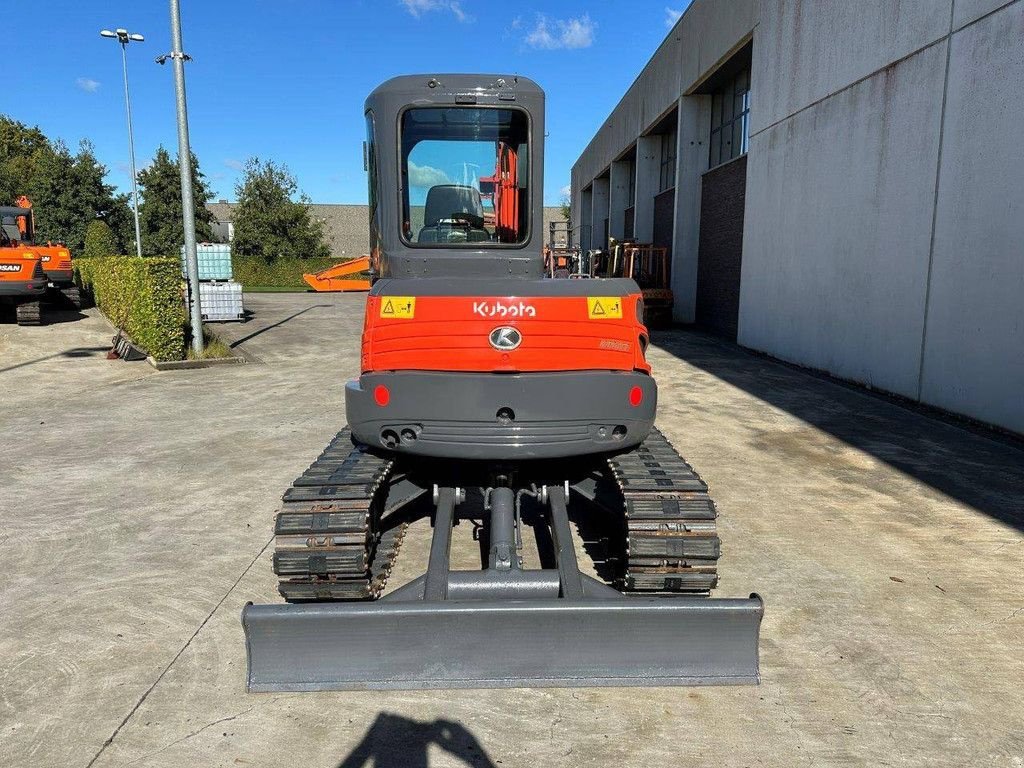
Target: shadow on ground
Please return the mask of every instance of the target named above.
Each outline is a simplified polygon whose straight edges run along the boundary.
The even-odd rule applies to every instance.
[[[76,322],[87,316],[76,309],[63,307],[44,303],[42,310],[42,325],[52,325],[65,323]],[[0,304],[0,323],[16,324],[16,311],[13,304]]]
[[[894,400],[804,372],[790,366],[743,350],[737,345],[696,331],[673,330],[656,333],[652,341],[662,350],[835,437],[947,495],[1017,529],[1024,530],[1024,449],[1015,439],[978,431],[921,413]],[[764,451],[804,453],[814,447],[787,440],[785,435],[767,431],[755,438],[762,441]]]
[[[445,720],[422,722],[391,713],[381,712],[377,717],[360,742],[339,764],[339,768],[429,768],[428,747],[435,745],[471,768],[497,768],[475,736],[459,723]]]
[[[277,322],[259,329],[241,338],[231,342],[229,348],[235,348],[250,340],[284,324],[297,317],[317,308],[329,308],[333,305],[327,304],[317,304],[305,308]],[[245,322],[249,322],[253,318],[253,313],[249,312],[246,316]]]
[[[50,360],[60,358],[78,358],[93,357],[105,353],[111,349],[108,345],[103,347],[81,347],[68,349],[61,352],[34,359],[3,368],[0,368],[0,373],[2,373],[29,366]]]

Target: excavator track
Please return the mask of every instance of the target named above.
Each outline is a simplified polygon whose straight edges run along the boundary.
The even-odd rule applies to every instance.
[[[644,442],[634,450],[608,459],[609,469],[621,493],[625,525],[625,568],[622,578],[622,591],[708,594],[718,583],[717,563],[720,553],[720,542],[716,526],[717,510],[705,483],[658,429],[654,428]]]
[[[279,592],[289,602],[374,599],[379,596],[389,575],[407,526],[404,522],[381,533],[380,524],[393,466],[392,460],[376,456],[353,444],[348,428],[339,433],[322,453],[284,494],[282,506],[275,518],[275,549],[272,566],[279,577]]]
[[[19,304],[16,309],[16,321],[19,326],[36,326],[41,325],[41,301],[31,301]]]
[[[62,287],[58,290],[65,302],[76,309],[81,309],[85,307],[85,303],[82,291],[76,284],[71,286]]]

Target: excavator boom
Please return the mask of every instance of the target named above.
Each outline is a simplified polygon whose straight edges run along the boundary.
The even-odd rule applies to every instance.
[[[370,257],[367,255],[339,263],[317,273],[305,273],[302,278],[315,291],[331,292],[348,291],[368,291],[371,286],[371,280],[351,277],[368,271],[370,267]]]

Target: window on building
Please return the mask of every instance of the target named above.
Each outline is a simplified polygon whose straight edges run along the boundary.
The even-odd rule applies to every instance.
[[[676,154],[677,134],[674,129],[671,133],[663,134],[661,141],[661,151],[660,170],[659,193],[675,186],[676,166]]]
[[[713,167],[744,154],[748,151],[749,135],[750,89],[750,71],[748,67],[726,82],[721,89],[715,92],[712,97],[712,108],[709,167]]]

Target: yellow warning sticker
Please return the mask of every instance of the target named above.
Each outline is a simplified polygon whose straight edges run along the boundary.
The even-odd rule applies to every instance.
[[[384,296],[381,300],[380,317],[391,319],[410,319],[414,317],[415,309],[415,297],[407,296]]]
[[[620,297],[587,297],[588,313],[589,319],[622,319],[622,306]]]

